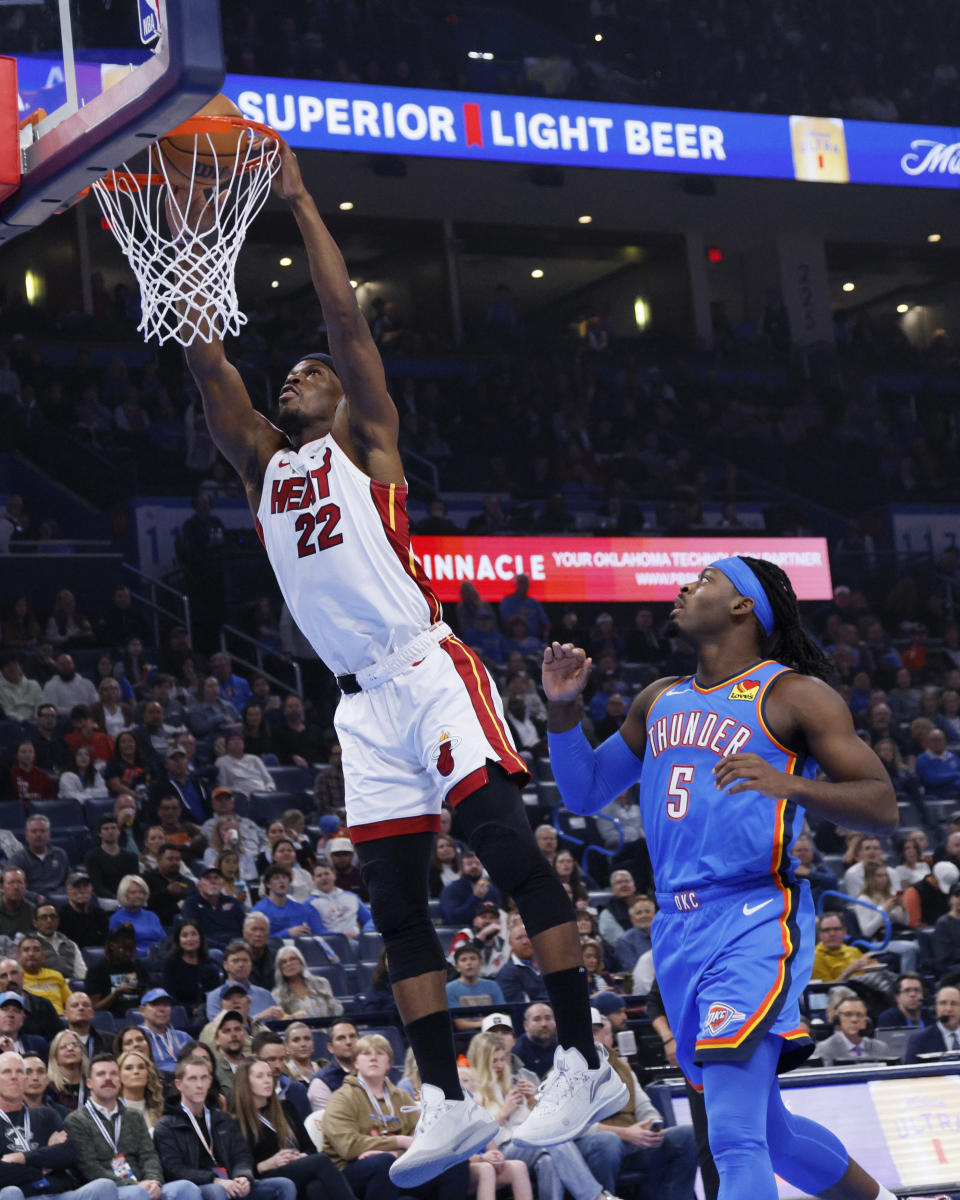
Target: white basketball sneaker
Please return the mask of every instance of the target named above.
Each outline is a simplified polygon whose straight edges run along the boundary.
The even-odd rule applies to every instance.
[[[499,1131],[499,1123],[469,1096],[462,1100],[448,1100],[439,1087],[424,1083],[419,1104],[403,1107],[403,1112],[419,1110],[421,1114],[410,1146],[390,1167],[389,1174],[392,1181],[400,1190],[415,1187],[435,1177],[450,1167],[483,1150]]]
[[[572,1140],[582,1135],[590,1125],[618,1112],[629,1099],[628,1089],[610,1065],[605,1047],[596,1045],[601,1065],[596,1069],[589,1069],[583,1056],[575,1048],[567,1049],[557,1046],[553,1069],[538,1089],[536,1105],[531,1115],[517,1130],[515,1137],[519,1144],[534,1147],[548,1147]]]

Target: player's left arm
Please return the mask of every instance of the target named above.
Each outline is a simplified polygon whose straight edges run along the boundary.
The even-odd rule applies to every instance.
[[[754,789],[774,798],[789,798],[804,806],[810,813],[852,829],[873,833],[888,833],[896,828],[898,815],[896,796],[884,766],[872,749],[856,735],[850,711],[839,695],[825,683],[809,676],[794,674],[784,677],[770,697],[767,716],[780,739],[789,745],[801,739],[827,776],[827,780],[814,780],[782,772],[756,754],[745,753],[730,755],[713,768],[717,787],[733,793]]]
[[[297,158],[286,143],[281,144],[281,169],[273,183],[278,194],[289,202],[300,231],[308,257],[313,285],[321,305],[327,329],[330,351],[346,396],[346,416],[350,437],[365,460],[371,455],[381,456],[368,469],[371,474],[387,482],[403,482],[398,449],[399,416],[388,391],[382,361],[366,321],[359,307],[342,254],[320,215],[315,202],[303,182]]]

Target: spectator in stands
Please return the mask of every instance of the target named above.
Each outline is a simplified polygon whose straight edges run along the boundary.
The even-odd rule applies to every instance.
[[[371,913],[354,892],[347,891],[337,886],[335,872],[328,862],[321,860],[315,865],[313,873],[313,889],[308,898],[308,902],[319,913],[322,924],[331,933],[342,933],[352,940],[358,938],[361,931],[374,928]]]
[[[277,952],[275,984],[272,994],[274,999],[284,1012],[284,1019],[301,1019],[337,1016],[343,1013],[343,1005],[334,995],[329,981],[321,976],[308,973],[304,956],[295,946],[286,946]]]
[[[96,1011],[107,1010],[117,1019],[122,1020],[131,1009],[137,1007],[141,993],[149,987],[149,977],[137,953],[133,927],[128,924],[120,924],[109,931],[104,942],[104,958],[90,967],[87,974],[86,987]]]
[[[292,871],[287,867],[274,864],[264,874],[262,882],[267,895],[257,903],[254,910],[265,914],[270,921],[271,935],[289,937],[318,935],[329,932],[324,926],[319,913],[312,905],[300,903],[290,899],[288,895],[293,878]]]
[[[43,688],[43,698],[45,702],[53,704],[59,717],[68,717],[76,704],[91,707],[97,703],[98,697],[93,683],[77,673],[73,658],[68,654],[62,653],[55,659],[56,675],[47,681]]]
[[[215,819],[210,840],[210,844],[204,854],[203,861],[205,865],[214,865],[218,863],[222,854],[230,851],[234,856],[237,867],[236,874],[248,889],[256,886],[258,879],[258,858],[251,845],[240,832],[239,821],[236,816],[229,815]]]
[[[25,829],[25,848],[10,859],[10,866],[20,868],[25,874],[28,890],[39,895],[48,895],[62,890],[71,867],[66,853],[60,846],[50,845],[51,827],[49,818],[44,815],[34,815],[27,819]]]
[[[106,763],[113,757],[114,748],[112,740],[102,730],[98,729],[92,715],[92,710],[88,705],[78,704],[71,709],[70,717],[74,730],[65,736],[65,742],[71,751],[81,746],[89,747],[95,762]]]
[[[35,752],[35,765],[54,777],[58,774],[67,754],[66,744],[57,732],[58,714],[55,706],[45,702],[37,707],[35,727],[30,736]]]
[[[116,899],[118,887],[124,876],[136,874],[139,868],[138,856],[120,847],[120,826],[113,814],[107,814],[100,818],[97,829],[99,847],[87,854],[85,861],[86,870],[92,882],[96,896],[112,900]]]
[[[54,1102],[71,1111],[82,1105],[84,1082],[89,1065],[81,1039],[71,1029],[60,1030],[51,1041],[48,1062],[48,1071],[51,1097]]]
[[[36,752],[32,742],[24,739],[16,746],[16,760],[9,773],[10,782],[14,799],[20,800],[25,810],[32,801],[55,798],[56,785],[49,774],[36,765]]]
[[[462,925],[471,923],[479,906],[485,902],[500,904],[501,900],[499,891],[486,876],[483,866],[478,856],[468,848],[462,852],[460,878],[445,886],[441,893],[439,902],[443,923],[449,925]]]
[[[960,868],[960,830],[952,828],[953,822],[951,822],[951,827],[948,832],[942,850],[937,855],[937,860],[943,862],[949,863]]]
[[[859,896],[863,890],[866,863],[885,863],[885,853],[880,839],[869,834],[861,838],[857,852],[857,861],[845,871],[843,878],[843,889],[848,895]],[[900,890],[896,874],[893,868],[888,868],[891,890],[895,894]]]
[[[345,806],[345,787],[342,766],[342,751],[340,745],[336,743],[330,749],[328,759],[328,770],[317,772],[314,784],[314,808],[319,815],[339,813]]]
[[[157,701],[149,700],[143,706],[141,723],[134,727],[133,733],[139,743],[144,759],[156,773],[161,771],[166,761],[166,757],[178,734],[186,731],[184,727],[166,723],[162,706]]]
[[[99,700],[91,709],[93,721],[114,741],[121,730],[132,728],[134,724],[134,708],[131,703],[123,701],[120,685],[112,673],[100,679],[96,686]]]
[[[287,1054],[284,1065],[286,1074],[293,1080],[298,1081],[308,1086],[319,1072],[326,1060],[315,1060],[313,1056],[315,1052],[313,1033],[310,1027],[301,1021],[294,1021],[289,1024],[284,1032],[284,1043]]]
[[[117,890],[118,908],[110,915],[109,926],[111,930],[122,924],[129,924],[134,931],[137,953],[142,956],[146,956],[153,945],[163,941],[167,934],[155,913],[146,908],[150,893],[146,881],[140,875],[132,874],[122,878]]]
[[[866,1005],[858,996],[843,1000],[838,1009],[836,1020],[837,1030],[829,1037],[817,1043],[811,1060],[821,1062],[826,1066],[831,1066],[839,1059],[864,1060],[881,1060],[891,1057],[891,1048],[881,1040],[864,1035],[869,1023]]]
[[[89,996],[84,991],[75,991],[68,996],[64,1006],[63,1018],[67,1027],[79,1037],[88,1058],[92,1058],[95,1054],[109,1052],[112,1048],[112,1037],[107,1033],[98,1029],[93,1025],[94,1009]]]
[[[33,649],[42,637],[42,628],[31,610],[27,596],[21,595],[14,599],[0,626],[0,644],[8,648],[24,651]]]
[[[558,851],[559,839],[557,831],[552,825],[544,823],[535,828],[535,840],[540,851],[549,862],[553,862]]]
[[[328,1048],[332,1056],[331,1060],[309,1084],[308,1095],[312,1111],[324,1112],[332,1094],[341,1087],[345,1078],[354,1072],[355,1049],[359,1036],[356,1026],[350,1021],[338,1021],[331,1026],[328,1038]]]
[[[546,722],[527,713],[524,693],[516,691],[507,693],[505,709],[505,716],[518,750],[534,759],[547,754],[546,729]]]
[[[669,653],[669,646],[660,639],[655,630],[653,612],[647,608],[638,608],[634,617],[634,628],[627,633],[625,654],[628,661],[634,663],[659,663],[665,660]]]
[[[812,977],[815,982],[832,982],[844,980],[855,974],[876,969],[879,965],[872,956],[863,954],[857,947],[845,945],[846,930],[841,913],[829,911],[820,916],[817,921],[818,942],[815,946]]]
[[[588,901],[588,887],[595,886],[594,882],[578,865],[571,850],[564,847],[558,850],[553,860],[554,869],[561,883],[569,884],[574,901],[577,906],[586,905]]]
[[[523,1024],[524,1031],[518,1039],[514,1047],[514,1052],[524,1065],[541,1079],[552,1069],[557,1042],[556,1024],[552,1008],[548,1003],[539,1001],[529,1004],[525,1010]]]
[[[47,622],[45,633],[46,639],[56,647],[75,648],[94,644],[94,632],[88,618],[78,612],[74,595],[67,589],[61,589],[57,594],[53,610]]]
[[[266,847],[267,842],[264,830],[251,819],[237,814],[235,798],[229,787],[218,787],[213,790],[211,797],[211,807],[213,815],[206,819],[201,829],[208,842],[211,842],[215,824],[218,819],[229,816],[236,819],[240,840],[252,853],[257,854]]]
[[[230,656],[224,652],[218,652],[211,656],[209,662],[211,673],[217,680],[221,698],[231,703],[239,713],[252,701],[252,691],[246,679],[234,673]]]
[[[517,574],[514,580],[514,590],[500,600],[499,611],[501,626],[506,633],[509,629],[511,620],[517,615],[522,615],[530,634],[541,642],[551,637],[551,626],[545,610],[540,602],[529,595],[530,578],[525,574]]]
[[[632,928],[620,936],[615,944],[616,963],[621,971],[632,972],[640,956],[652,949],[650,933],[657,909],[656,904],[650,897],[643,895],[634,895],[628,903],[628,913]]]
[[[947,740],[943,730],[934,727],[928,734],[924,751],[917,756],[916,765],[916,772],[922,783],[927,794],[936,797],[960,797],[960,758],[947,748]]]
[[[189,708],[186,720],[187,726],[197,739],[204,741],[211,741],[215,735],[229,728],[240,727],[241,719],[238,711],[233,704],[221,697],[219,681],[213,676],[209,676],[202,681],[199,700]]]
[[[798,877],[807,879],[810,884],[812,897],[815,905],[822,891],[836,889],[838,885],[836,877],[825,865],[818,861],[812,840],[805,835],[801,835],[794,842],[793,853],[799,861],[795,872]]]
[[[904,839],[900,853],[900,865],[895,868],[900,890],[904,890],[914,884],[918,883],[929,875],[933,861],[924,855],[923,848],[919,839],[908,834]]]
[[[147,761],[133,732],[125,730],[118,734],[115,744],[113,757],[107,765],[105,771],[105,781],[110,792],[114,795],[118,795],[145,787],[147,783]]]
[[[883,862],[866,863],[864,886],[859,898],[869,902],[886,913],[891,922],[893,939],[888,943],[886,950],[899,956],[902,971],[910,972],[916,969],[918,949],[917,943],[897,936],[908,927],[909,919],[901,897],[892,895],[888,870]],[[885,931],[885,926],[881,913],[858,905],[855,909],[856,918],[861,932],[866,939],[881,936]]]
[[[156,666],[147,661],[142,640],[138,637],[132,637],[126,642],[121,661],[114,667],[114,673],[121,685],[121,689],[141,700],[146,699],[149,690],[148,680]]]
[[[25,1081],[24,1090],[24,1104],[26,1109],[48,1108],[55,1112],[62,1119],[66,1118],[68,1111],[53,1103],[50,1091],[50,1083],[45,1057],[39,1054],[28,1053],[22,1055]]]
[[[246,1060],[248,1052],[248,1041],[245,1022],[240,1012],[229,1009],[221,1013],[214,1035],[214,1072],[222,1093],[229,1102],[232,1095],[235,1074],[241,1063]]]
[[[916,974],[901,974],[896,982],[895,1005],[882,1011],[877,1018],[877,1028],[909,1028],[924,1029],[932,1022],[924,1007],[924,987],[922,977]]]
[[[39,705],[43,703],[43,693],[39,683],[25,676],[20,659],[16,654],[6,654],[0,661],[0,710],[8,720],[22,722],[32,720]]]
[[[519,651],[526,658],[538,659],[542,651],[544,643],[529,631],[526,617],[520,614],[515,614],[509,621],[506,627],[505,646],[507,654],[513,651]]]
[[[54,905],[50,903],[41,903],[37,907],[34,919],[34,931],[44,950],[44,966],[60,973],[68,980],[83,980],[88,969],[78,945],[59,931],[59,915]]]
[[[16,992],[22,999],[26,1015],[26,1020],[23,1027],[25,1033],[38,1035],[49,1042],[61,1028],[61,1022],[56,1010],[49,1000],[26,991],[24,987],[24,971],[19,961],[14,958],[0,959],[0,989]]]
[[[240,862],[238,854],[232,850],[224,850],[217,856],[214,864],[221,873],[222,877],[220,887],[224,895],[230,899],[238,901],[245,909],[249,908],[252,902],[251,897],[256,898],[252,886],[248,885],[242,877],[240,869]]]
[[[133,1031],[140,1033],[144,1043],[141,1048],[132,1047],[120,1050],[117,1055],[122,1095],[125,1107],[141,1113],[152,1139],[155,1127],[163,1113],[163,1096],[161,1083],[142,1032],[134,1026]]]
[[[458,976],[446,984],[447,1003],[451,1009],[458,1009],[482,1006],[502,1005],[505,1001],[499,985],[493,978],[480,979],[482,960],[479,947],[470,941],[458,946],[453,953],[454,965]],[[482,1017],[455,1016],[454,1027],[458,1030],[479,1030],[482,1022]]]
[[[306,721],[303,702],[299,696],[291,694],[284,699],[281,718],[273,733],[274,750],[281,764],[307,767],[326,758],[326,752],[320,730]]]
[[[460,858],[456,843],[452,837],[442,834],[437,834],[434,844],[429,873],[429,886],[431,898],[438,898],[446,885],[460,878]]]
[[[25,870],[16,866],[8,866],[3,869],[0,879],[0,935],[13,939],[22,934],[32,933],[36,910],[34,904],[25,899],[27,884]]]
[[[246,752],[260,756],[273,752],[272,732],[261,707],[255,703],[250,703],[242,712],[242,728]]]
[[[224,951],[223,964],[225,984],[207,993],[206,1012],[208,1019],[213,1019],[220,1010],[226,984],[239,984],[249,999],[250,1012],[254,1017],[264,1020],[283,1019],[283,1010],[274,1001],[270,991],[250,982],[253,965],[251,953],[245,941],[238,940],[229,944]]]
[[[244,919],[242,937],[247,946],[252,963],[250,981],[258,986],[268,990],[272,987],[275,977],[275,950],[270,944],[270,920],[263,912],[248,912]]]
[[[640,1086],[636,1076],[616,1049],[611,1024],[602,1013],[594,1012],[594,1036],[596,1041],[605,1047],[613,1068],[627,1087],[628,1097],[622,1109],[599,1124],[599,1130],[613,1133],[621,1140],[623,1153],[619,1166],[620,1171],[641,1171],[658,1196],[681,1200],[692,1195],[697,1168],[697,1145],[692,1125],[674,1125],[664,1130],[660,1113]]]
[[[303,1119],[307,1118],[311,1111],[306,1087],[301,1083],[292,1081],[284,1072],[285,1060],[285,1046],[282,1036],[271,1030],[263,1029],[254,1036],[251,1049],[254,1056],[269,1065],[273,1076],[278,1097],[289,1100]]]
[[[143,1029],[149,1043],[155,1065],[160,1073],[172,1073],[175,1069],[179,1052],[191,1040],[188,1034],[171,1026],[173,997],[165,988],[150,988],[141,998],[141,1010],[144,1021]]]
[[[175,844],[167,843],[160,850],[157,857],[157,869],[143,877],[149,890],[149,908],[159,919],[161,925],[172,925],[179,913],[181,903],[192,889],[193,881],[182,872],[182,849]]]
[[[454,953],[459,946],[470,941],[477,949],[481,956],[480,977],[494,979],[502,967],[508,961],[510,952],[506,941],[501,932],[501,914],[498,905],[488,900],[479,906],[471,924],[460,929],[451,941],[447,957],[452,964]]]
[[[93,883],[85,869],[70,873],[66,882],[67,903],[60,909],[59,916],[60,933],[66,936],[82,948],[90,946],[103,946],[108,932],[108,916],[94,899]]]
[[[960,880],[960,870],[951,862],[943,862],[935,863],[929,876],[905,890],[903,898],[911,929],[920,926],[933,926],[938,918],[947,911],[949,906],[947,897],[951,886]]]
[[[298,863],[296,849],[293,842],[285,836],[275,842],[272,849],[272,863],[287,867],[291,873],[291,887],[289,893],[290,898],[300,903],[305,903],[310,896],[313,889],[312,879],[309,873]]]
[[[911,671],[905,667],[901,667],[896,673],[895,680],[895,686],[889,690],[887,702],[895,719],[900,722],[912,721],[919,713],[920,690],[914,686]]]
[[[475,612],[472,624],[463,636],[464,642],[479,654],[489,669],[497,670],[506,662],[509,650],[507,639],[496,627],[493,610],[485,605]]]
[[[190,819],[199,825],[207,820],[211,806],[206,785],[200,776],[193,770],[188,753],[183,745],[175,744],[167,749],[165,756],[165,772],[156,778],[150,789],[150,797],[154,802],[166,795],[177,795]]]
[[[255,792],[276,791],[276,785],[263,763],[256,755],[245,753],[243,733],[231,730],[226,737],[226,753],[215,760],[218,786],[231,788],[249,795]]]
[[[26,1011],[23,997],[15,991],[10,990],[0,993],[0,1053],[14,1052],[23,1055],[34,1053],[41,1055],[45,1064],[48,1052],[46,1040],[37,1034],[24,1033],[23,1029],[26,1019]]]
[[[312,871],[315,859],[310,837],[306,834],[306,819],[304,813],[299,808],[291,808],[284,811],[281,817],[284,828],[284,835],[293,845],[297,860],[307,871]]]
[[[176,683],[174,677],[164,672],[157,672],[149,678],[149,698],[161,706],[164,724],[175,729],[185,729],[187,710],[182,702],[175,693]]]
[[[583,958],[583,965],[587,975],[587,986],[591,995],[616,987],[616,979],[606,970],[603,946],[599,939],[581,938],[581,947]]]
[[[244,905],[237,899],[227,896],[222,890],[223,876],[219,867],[212,864],[198,874],[195,891],[186,896],[181,909],[181,915],[185,922],[193,922],[211,945],[220,949],[242,937],[245,913]],[[204,990],[209,990],[211,985],[207,985]]]
[[[207,941],[200,926],[193,920],[183,920],[173,933],[173,948],[164,961],[163,974],[163,985],[176,1002],[184,1007],[193,1020],[205,1016],[206,994],[217,985],[219,970],[210,959]]]
[[[345,837],[332,838],[327,845],[326,850],[334,870],[337,886],[346,891],[353,891],[364,903],[370,899],[359,868],[355,862],[353,846],[349,839]]]
[[[181,848],[183,856],[188,862],[202,856],[206,848],[206,843],[199,826],[185,818],[182,803],[179,796],[170,794],[159,799],[156,808],[157,818],[167,842]]]
[[[926,1028],[918,1030],[910,1036],[903,1057],[903,1062],[908,1064],[918,1062],[922,1054],[960,1051],[960,989],[953,986],[941,986],[937,991],[935,998],[935,1022]]]
[[[511,920],[508,930],[508,941],[511,953],[509,961],[499,971],[496,978],[507,1004],[549,1000],[540,969],[535,960],[533,945],[519,916],[515,916]]]
[[[933,954],[938,974],[943,975],[960,967],[960,883],[956,883],[951,886],[949,893],[949,910],[936,921],[933,934]]]
[[[610,879],[611,898],[599,913],[598,928],[602,940],[609,945],[615,945],[618,938],[632,927],[629,914],[629,901],[636,893],[636,885],[631,871],[622,868],[612,871]]]
[[[130,588],[124,584],[118,584],[114,591],[112,600],[99,623],[99,644],[117,647],[125,646],[132,637],[143,639],[147,636],[147,624],[142,614],[134,607]]]
[[[110,794],[103,777],[101,764],[94,764],[92,753],[88,746],[82,745],[71,751],[59,780],[58,795],[60,799],[74,799],[81,803],[85,803],[89,799],[107,798]]]

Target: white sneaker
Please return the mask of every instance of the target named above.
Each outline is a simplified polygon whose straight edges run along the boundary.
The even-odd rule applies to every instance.
[[[495,1137],[500,1128],[498,1122],[469,1096],[462,1100],[448,1100],[439,1087],[424,1083],[419,1104],[404,1107],[401,1111],[421,1111],[411,1145],[390,1167],[389,1174],[392,1181],[401,1190],[418,1186],[440,1174],[445,1170],[479,1152]]]
[[[530,1117],[518,1128],[514,1138],[519,1144],[534,1147],[549,1147],[580,1137],[589,1126],[619,1111],[629,1099],[628,1089],[610,1065],[605,1047],[596,1045],[601,1065],[596,1069],[589,1069],[583,1056],[575,1049],[556,1048],[553,1069],[538,1089],[537,1102]]]

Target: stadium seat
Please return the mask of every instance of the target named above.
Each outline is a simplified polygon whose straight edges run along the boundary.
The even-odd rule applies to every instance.
[[[338,957],[341,963],[349,965],[356,962],[358,955],[357,939],[351,939],[341,933],[328,933],[323,935],[323,941],[327,943]]]
[[[97,825],[104,815],[113,815],[115,800],[113,796],[86,799],[84,806],[84,811],[88,825],[92,833],[96,833]]]
[[[55,800],[32,801],[29,806],[29,816],[43,815],[48,818],[54,830],[60,833],[83,831],[88,830],[88,821],[84,814],[83,804],[74,799],[53,799]]]
[[[81,947],[81,953],[84,960],[87,964],[88,968],[93,966],[102,961],[104,957],[104,948],[100,946]]]
[[[311,973],[327,979],[335,996],[342,1001],[353,994],[349,984],[346,972],[340,964],[325,964],[311,967]]]
[[[309,768],[303,768],[295,766],[268,766],[268,772],[276,784],[278,791],[295,794],[306,791],[312,791],[313,781],[313,775]]]
[[[356,957],[360,960],[369,961],[374,961],[378,959],[383,948],[383,941],[381,935],[375,931],[361,932],[358,942]]]
[[[374,961],[359,961],[356,965],[356,985],[357,993],[363,995],[367,995],[370,991],[372,987],[372,978],[373,972],[378,964]]]
[[[262,827],[266,828],[272,821],[279,819],[286,810],[298,807],[299,797],[286,792],[252,792],[249,798],[248,810],[250,818]]]
[[[23,835],[25,824],[25,813],[21,801],[5,801],[0,803],[0,827],[8,830],[16,835]]]
[[[116,1032],[117,1028],[117,1023],[112,1013],[107,1010],[100,1010],[94,1012],[91,1022],[93,1027],[105,1033],[112,1034]]]
[[[9,752],[12,758],[16,745],[24,738],[24,731],[20,722],[3,719],[0,723],[0,753]]]

